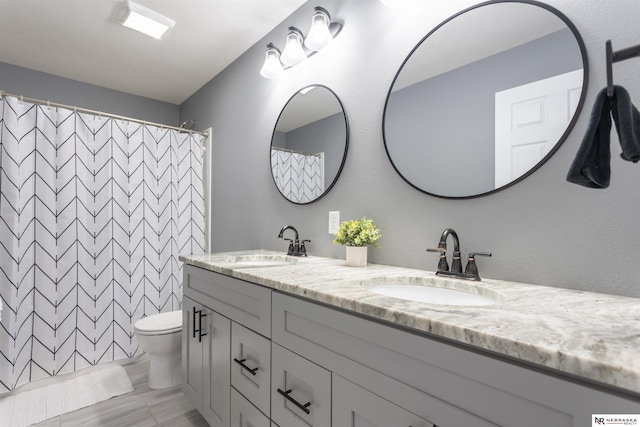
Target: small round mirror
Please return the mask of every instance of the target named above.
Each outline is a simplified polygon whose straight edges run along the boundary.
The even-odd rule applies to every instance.
[[[396,171],[413,187],[427,194],[445,198],[471,198],[489,194],[508,187],[525,178],[549,159],[569,134],[583,105],[587,86],[587,60],[585,46],[575,26],[560,12],[542,3],[518,1],[494,1],[476,5],[449,18],[426,35],[408,56],[398,72],[388,94],[384,113],[383,130],[386,151]]]
[[[306,204],[314,202],[324,196],[334,185],[343,167],[346,158],[348,145],[348,122],[341,102],[333,91],[323,85],[313,85],[301,89],[290,98],[280,114],[273,133],[271,145],[271,167],[273,180],[280,193],[288,200],[297,204]]]

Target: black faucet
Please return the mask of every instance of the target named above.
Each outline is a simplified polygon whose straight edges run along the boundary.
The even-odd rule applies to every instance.
[[[466,267],[464,272],[462,272],[461,254],[459,240],[457,233],[452,228],[448,228],[443,231],[437,249],[426,249],[430,252],[440,252],[440,257],[436,273],[438,275],[448,276],[477,281],[481,281],[475,260],[475,256],[492,256],[492,254],[487,252],[480,252],[470,253]],[[451,268],[449,267],[446,256],[447,242],[449,235],[453,238],[454,247]]]
[[[279,238],[289,241],[287,255],[296,256],[307,256],[305,242],[310,242],[310,240],[304,240],[300,241],[298,232],[296,228],[290,225],[287,225],[280,230],[278,237]],[[294,239],[288,239],[283,237],[284,232],[289,229],[294,231],[295,235]]]

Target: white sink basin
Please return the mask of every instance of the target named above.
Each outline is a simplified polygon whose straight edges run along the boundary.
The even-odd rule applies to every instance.
[[[392,284],[380,285],[369,287],[369,291],[386,296],[419,302],[434,304],[466,306],[482,306],[495,304],[494,300],[478,295],[452,289],[438,288],[424,286]]]
[[[368,291],[385,296],[423,303],[462,306],[484,306],[496,304],[501,300],[501,295],[477,285],[461,281],[456,281],[419,277],[403,277],[395,278],[389,277],[387,278],[379,278],[362,284]]]
[[[233,268],[254,268],[278,266],[283,266],[297,263],[298,259],[294,257],[285,255],[261,254],[257,254],[253,255],[241,255],[230,257],[225,262],[231,263]]]

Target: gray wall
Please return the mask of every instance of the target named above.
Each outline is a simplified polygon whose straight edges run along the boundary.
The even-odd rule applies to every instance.
[[[466,196],[484,193],[495,189],[495,96],[497,92],[582,68],[582,60],[577,42],[570,30],[565,29],[500,53],[466,65],[392,93],[386,110],[384,134],[386,143],[395,166],[409,182],[430,193],[448,196]],[[464,120],[465,126],[459,126],[460,120]],[[428,46],[428,39],[422,44]]]
[[[8,93],[99,111],[172,126],[179,126],[179,107],[176,105],[109,89],[9,64],[0,62],[0,90]]]
[[[459,231],[463,253],[478,250],[492,251],[495,256],[478,260],[480,273],[485,277],[635,296],[640,298],[640,166],[620,160],[618,142],[613,131],[611,188],[597,191],[565,182],[566,174],[582,139],[595,95],[606,83],[604,48],[606,39],[612,39],[615,50],[639,43],[640,2],[636,0],[547,0],[573,21],[585,40],[591,73],[585,108],[568,140],[546,164],[520,184],[487,197],[467,200],[447,200],[428,196],[410,187],[395,173],[384,151],[381,123],[386,94],[403,59],[426,33],[447,17],[477,2],[469,0],[438,2],[419,1],[407,9],[389,9],[377,1],[365,0],[317,1],[304,6],[181,106],[181,118],[196,118],[201,127],[213,126],[213,251],[265,248],[286,251],[286,244],[275,236],[284,224],[296,225],[302,236],[313,241],[308,245],[310,254],[343,258],[345,249],[332,243],[332,237],[327,232],[328,210],[340,210],[342,220],[368,215],[382,229],[381,249],[370,249],[370,262],[433,270],[437,264],[437,256],[424,250],[435,246],[442,231],[449,226]],[[350,124],[349,152],[342,175],[330,193],[316,203],[300,206],[287,202],[278,192],[270,176],[269,153],[272,130],[283,105],[299,88],[318,83],[332,88],[343,102]],[[334,18],[343,22],[345,27],[333,44],[275,81],[259,76],[266,43],[272,41],[282,48],[288,25],[306,29],[315,5],[325,6]],[[640,105],[639,59],[614,64],[614,82],[627,87],[636,105]]]

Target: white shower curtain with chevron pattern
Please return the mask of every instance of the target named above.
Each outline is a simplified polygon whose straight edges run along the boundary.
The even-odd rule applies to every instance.
[[[3,97],[1,101],[0,142],[0,294],[3,306],[0,327],[0,393],[12,390],[28,381],[69,372],[108,361],[133,357],[141,352],[132,325],[144,316],[180,309],[182,297],[182,268],[178,254],[202,253],[204,249],[204,214],[202,136],[154,126],[76,112],[71,110],[27,103],[13,97]]]
[[[272,174],[277,187],[284,196],[289,200],[293,202],[303,204],[313,202],[323,194],[324,190],[324,154],[306,154],[278,149],[277,147],[272,147],[271,152],[271,158]]]

